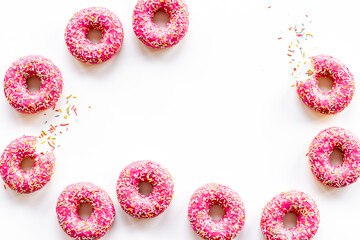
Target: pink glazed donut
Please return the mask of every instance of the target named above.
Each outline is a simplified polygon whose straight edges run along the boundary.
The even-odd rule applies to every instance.
[[[23,57],[13,63],[6,73],[4,80],[4,92],[7,99],[11,106],[15,108],[18,111],[24,113],[33,113],[47,109],[55,105],[61,95],[63,87],[63,82],[60,70],[54,65],[52,61],[41,56],[37,55],[32,55]],[[41,82],[41,88],[36,92],[28,92],[26,80],[32,77],[37,77]]]
[[[215,240],[233,239],[241,230],[245,222],[245,211],[243,203],[237,193],[228,187],[223,185],[211,183],[212,184],[206,184],[195,191],[190,200],[188,211],[188,218],[192,227],[196,233],[204,239]],[[225,214],[221,220],[216,221],[211,218],[209,214],[209,210],[212,205],[219,205],[225,210]]]
[[[85,63],[96,64],[104,62],[108,60],[120,50],[124,37],[122,25],[120,21],[116,15],[108,9],[100,7],[90,7],[92,8],[83,9],[74,14],[67,26],[65,32],[65,41],[68,49],[72,55],[80,61]],[[100,42],[96,43],[90,42],[87,38],[87,34],[92,28],[102,32],[103,36]]]
[[[337,59],[330,56],[322,55],[311,57],[312,62],[315,68],[314,74],[306,81],[296,81],[297,92],[299,96],[304,103],[318,112],[324,114],[335,114],[345,109],[350,102],[355,92],[354,79],[348,68]],[[321,91],[318,86],[318,81],[319,77],[330,77],[333,81],[333,87],[327,94]]]
[[[294,191],[284,192],[276,196],[269,202],[265,206],[262,213],[260,226],[264,235],[267,240],[280,240],[291,239],[307,240],[312,238],[316,234],[320,220],[319,211],[316,204],[312,198],[302,192],[292,190]],[[283,225],[283,217],[289,212],[297,214],[297,225],[292,228],[285,228]]]
[[[113,223],[115,216],[115,209],[110,197],[106,192],[99,187],[91,183],[81,182],[82,183],[73,184],[66,187],[59,197],[57,203],[56,210],[58,221],[63,230],[71,237],[80,240],[88,240],[90,239],[95,240],[104,236]],[[80,218],[77,212],[81,203],[88,203],[92,208],[92,214],[88,219],[84,220]]]
[[[30,136],[23,136],[11,142],[5,149],[1,157],[0,164],[0,171],[2,178],[10,188],[20,193],[30,193],[38,190],[45,186],[49,182],[54,170],[55,160],[54,152],[46,153],[47,154],[39,153],[41,154],[35,152],[36,137]],[[22,170],[20,166],[21,163],[24,158],[30,158],[34,160],[34,164],[31,170],[27,171]]]
[[[187,31],[189,23],[189,15],[187,6],[183,0],[139,0],[136,5],[133,15],[133,29],[136,36],[147,46],[158,49],[170,47],[178,43],[185,35]],[[157,26],[153,21],[154,14],[159,11],[162,11],[168,14],[170,21],[166,26],[162,27]]]
[[[116,190],[118,200],[123,210],[130,215],[137,218],[149,218],[156,217],[167,209],[172,199],[174,192],[174,184],[173,179],[168,170],[156,162],[146,160],[142,161],[136,161],[124,168],[119,177]],[[139,192],[139,182],[147,182],[151,184],[153,188],[151,193],[147,196],[141,195]]]
[[[359,139],[353,134],[347,130],[337,127],[331,127],[322,131],[314,138],[309,147],[309,160],[311,169],[313,173],[319,181],[328,186],[337,188],[346,186],[354,182],[359,178],[360,170],[360,148]],[[337,148],[342,151],[343,155],[344,155],[342,164],[338,166],[334,166],[330,164],[330,154]]]

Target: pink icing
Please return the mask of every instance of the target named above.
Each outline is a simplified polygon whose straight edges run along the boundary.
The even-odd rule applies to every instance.
[[[30,193],[40,189],[49,182],[54,170],[55,160],[54,152],[47,153],[45,154],[36,152],[34,147],[36,143],[36,137],[30,136],[23,136],[11,142],[5,149],[1,157],[0,164],[0,172],[3,179],[10,188],[20,193]],[[20,166],[21,163],[24,158],[30,158],[34,160],[34,164],[31,170],[27,171],[22,170]]]
[[[82,182],[81,183],[73,184],[66,187],[59,197],[57,203],[56,210],[58,221],[63,230],[71,237],[80,240],[86,240],[90,239],[95,240],[104,236],[113,223],[115,216],[115,209],[110,197],[106,192],[94,184]],[[91,215],[88,219],[84,220],[80,218],[77,212],[81,203],[87,203],[91,205],[93,211]]]
[[[6,73],[4,81],[4,92],[7,99],[11,106],[12,106],[18,111],[24,113],[33,113],[47,109],[55,105],[59,98],[62,92],[63,86],[62,76],[60,70],[54,65],[52,61],[41,56],[37,55],[31,55],[29,56],[23,57],[13,63]],[[34,76],[40,79],[41,83],[40,89],[36,92],[31,92],[27,90],[26,80]]]
[[[359,139],[353,134],[347,130],[337,127],[331,127],[320,132],[312,141],[309,148],[309,159],[311,170],[318,180],[324,184],[331,187],[344,187],[354,182],[358,179],[360,172],[360,148]],[[342,151],[344,156],[342,165],[337,166],[330,165],[330,154],[337,148]]]
[[[355,92],[354,79],[348,68],[337,59],[330,56],[322,55],[311,57],[311,59],[315,68],[314,74],[306,81],[297,81],[296,86],[298,95],[304,103],[318,112],[324,114],[335,114],[345,109],[350,102]],[[330,77],[333,81],[333,87],[327,94],[321,91],[318,86],[318,79],[323,76]]]
[[[156,162],[146,160],[144,161],[137,161],[132,163],[123,169],[118,179],[116,191],[119,203],[125,212],[130,215],[137,218],[151,218],[160,214],[166,210],[172,199],[174,192],[174,184],[173,179],[168,170]],[[144,181],[150,183],[153,188],[151,193],[147,196],[141,195],[139,192],[139,183]]]
[[[265,206],[262,213],[260,226],[264,235],[267,240],[294,240],[292,239],[306,240],[310,239],[316,234],[319,224],[320,218],[317,206],[312,198],[302,192],[293,190],[288,192],[283,192],[276,196],[269,202]],[[282,223],[284,215],[290,212],[297,214],[297,225],[293,228],[285,228]]]
[[[217,240],[232,239],[240,232],[245,222],[245,211],[243,203],[241,199],[235,191],[226,186],[212,183],[210,184],[206,184],[195,191],[190,200],[188,212],[188,218],[193,229],[198,235],[205,239]],[[219,205],[225,210],[225,214],[221,220],[217,221],[213,220],[209,215],[209,210],[212,205]]]
[[[118,17],[108,9],[100,7],[90,7],[92,8],[83,9],[74,14],[67,26],[65,32],[65,41],[68,49],[72,55],[80,61],[83,62],[94,64],[102,63],[108,60],[120,50],[124,37],[122,25]],[[87,38],[87,34],[90,29],[100,30],[103,34],[101,41],[97,43],[90,42]]]
[[[133,15],[133,29],[136,36],[146,45],[153,48],[165,48],[170,47],[178,43],[185,35],[187,31],[189,23],[189,13],[186,4],[181,0],[139,0],[136,5]],[[158,11],[163,11],[169,15],[170,21],[165,27],[160,27],[153,23],[154,14]]]

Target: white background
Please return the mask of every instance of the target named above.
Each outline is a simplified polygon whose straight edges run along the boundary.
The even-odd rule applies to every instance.
[[[311,173],[306,155],[309,144],[317,133],[327,127],[338,126],[345,128],[360,136],[360,94],[356,92],[350,105],[342,113],[332,116],[323,116],[306,107],[297,97],[287,50],[292,38],[288,27],[301,23],[307,13],[312,21],[306,28],[314,37],[306,40],[306,55],[325,54],[335,56],[350,68],[359,87],[360,75],[359,15],[357,1],[350,0],[256,1],[232,0],[186,0],[191,17],[187,35],[178,45],[166,50],[153,50],[143,45],[133,34],[131,19],[136,0],[82,0],[70,1],[25,0],[19,1],[1,1],[0,6],[1,36],[0,41],[0,75],[4,76],[11,63],[22,56],[40,54],[52,60],[62,71],[64,82],[64,91],[58,106],[66,106],[66,97],[72,94],[78,97],[71,100],[78,107],[78,118],[69,125],[69,131],[65,132],[58,141],[61,146],[56,149],[56,169],[51,181],[42,189],[29,195],[20,195],[10,189],[0,188],[0,224],[2,239],[46,239],[61,240],[70,239],[58,225],[55,209],[58,196],[67,185],[82,181],[90,181],[106,190],[114,202],[116,213],[114,225],[102,239],[202,239],[193,232],[187,219],[187,207],[190,196],[201,185],[212,182],[228,185],[242,197],[246,211],[246,221],[243,229],[236,239],[264,239],[259,226],[262,208],[275,194],[292,189],[303,191],[313,197],[320,210],[320,227],[314,239],[353,239],[358,237],[360,189],[360,182],[341,189],[328,188],[318,182]],[[167,167],[175,180],[175,195],[169,208],[156,219],[137,220],[124,213],[117,201],[115,189],[120,170],[133,161],[145,159],[157,161]],[[81,9],[93,6],[103,6],[113,11],[122,20],[125,36],[121,51],[107,63],[91,66],[78,62],[67,50],[64,39],[64,29],[74,13]],[[41,130],[60,119],[53,117],[53,111],[32,115],[20,114],[13,109],[2,94],[0,98],[0,149],[4,149],[11,141],[25,134],[38,136]]]

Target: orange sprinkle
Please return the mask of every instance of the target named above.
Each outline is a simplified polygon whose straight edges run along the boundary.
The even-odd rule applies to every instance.
[[[54,146],[49,143],[51,142],[48,142],[49,146],[53,148],[54,149],[56,148]]]
[[[281,40],[282,38],[283,37],[279,37],[278,40]]]
[[[5,183],[4,185],[4,189],[7,190]]]
[[[271,8],[271,6],[268,6],[268,8]]]
[[[88,107],[91,108],[91,106]]]
[[[70,124],[68,123],[64,124],[60,124],[60,126],[66,126]]]
[[[53,130],[57,130],[56,129],[51,123],[50,125]]]
[[[71,95],[70,95],[65,99],[68,99],[73,96]]]

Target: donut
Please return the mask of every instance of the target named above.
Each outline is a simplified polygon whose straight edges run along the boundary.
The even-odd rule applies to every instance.
[[[156,162],[147,160],[137,161],[130,164],[123,169],[118,179],[116,190],[118,200],[123,210],[131,216],[138,218],[152,218],[157,216],[166,210],[171,202],[174,192],[174,184],[173,179],[168,170]],[[141,195],[139,192],[139,182],[149,182],[152,186],[152,192],[147,196]]]
[[[233,239],[241,230],[245,222],[245,211],[243,203],[240,197],[235,191],[228,187],[220,184],[211,183],[204,185],[195,191],[190,200],[188,211],[188,218],[193,229],[201,238],[212,240],[218,240]],[[225,213],[221,220],[217,221],[212,219],[209,214],[209,210],[212,205],[218,205],[224,209]]]
[[[54,65],[52,61],[42,56],[36,55],[30,55],[21,58],[13,63],[7,71],[4,80],[4,92],[7,99],[11,106],[15,108],[18,111],[24,113],[36,113],[36,112],[48,109],[56,104],[62,92],[63,84],[62,76],[60,70]],[[41,88],[36,92],[32,92],[28,91],[26,81],[32,77],[37,77],[41,82]]]
[[[37,141],[36,137],[30,136],[23,136],[12,141],[5,149],[0,160],[0,174],[5,183],[12,189],[20,193],[31,193],[40,189],[48,183],[53,173],[55,162],[55,157],[53,152],[45,153],[37,153],[35,149],[35,145]],[[34,160],[34,165],[28,172],[21,169],[20,165],[23,159],[30,158]]]
[[[108,9],[100,7],[93,7],[89,8],[83,9],[73,15],[68,24],[65,31],[65,41],[68,49],[73,56],[80,61],[85,63],[96,64],[104,62],[108,60],[116,54],[121,48],[124,36],[122,25],[118,17]],[[102,39],[97,43],[93,43],[88,40],[87,33],[92,29],[98,30],[102,32]]]
[[[113,223],[115,216],[115,208],[109,195],[102,189],[94,184],[86,182],[79,182],[81,183],[72,184],[66,187],[60,195],[57,201],[56,210],[58,221],[63,230],[71,237],[80,240],[88,240],[90,239],[95,240],[104,236]],[[92,214],[88,219],[84,220],[80,218],[77,212],[81,203],[88,203],[92,208]]]
[[[133,14],[133,29],[136,36],[146,45],[152,48],[158,49],[171,47],[179,42],[185,35],[187,31],[189,23],[189,15],[187,6],[183,0],[139,0],[136,5]],[[159,11],[162,11],[168,14],[170,21],[166,26],[162,27],[157,26],[153,21],[154,14]]]
[[[360,148],[359,139],[354,134],[347,130],[339,127],[332,127],[321,131],[313,140],[310,145],[308,154],[311,170],[314,175],[319,181],[328,186],[337,188],[346,186],[354,182],[359,178],[360,170]],[[330,164],[330,155],[336,148],[342,151],[343,155],[343,160],[342,164],[338,166],[334,166]]]
[[[301,100],[308,106],[318,112],[324,114],[335,114],[345,109],[350,102],[355,92],[354,79],[348,68],[337,59],[330,56],[321,55],[311,57],[311,60],[314,65],[314,72],[308,80],[302,81],[298,80],[296,83],[297,92]],[[318,81],[319,77],[328,77],[333,80],[333,87],[329,92],[325,93],[320,90],[318,86]]]
[[[264,235],[267,240],[275,240],[296,239],[307,240],[312,238],[316,233],[318,229],[320,219],[318,207],[312,198],[302,192],[291,190],[293,191],[283,192],[279,194],[266,204],[262,212],[260,226]],[[288,213],[295,213],[297,216],[297,223],[295,227],[291,228],[285,228],[283,225],[283,217]]]

